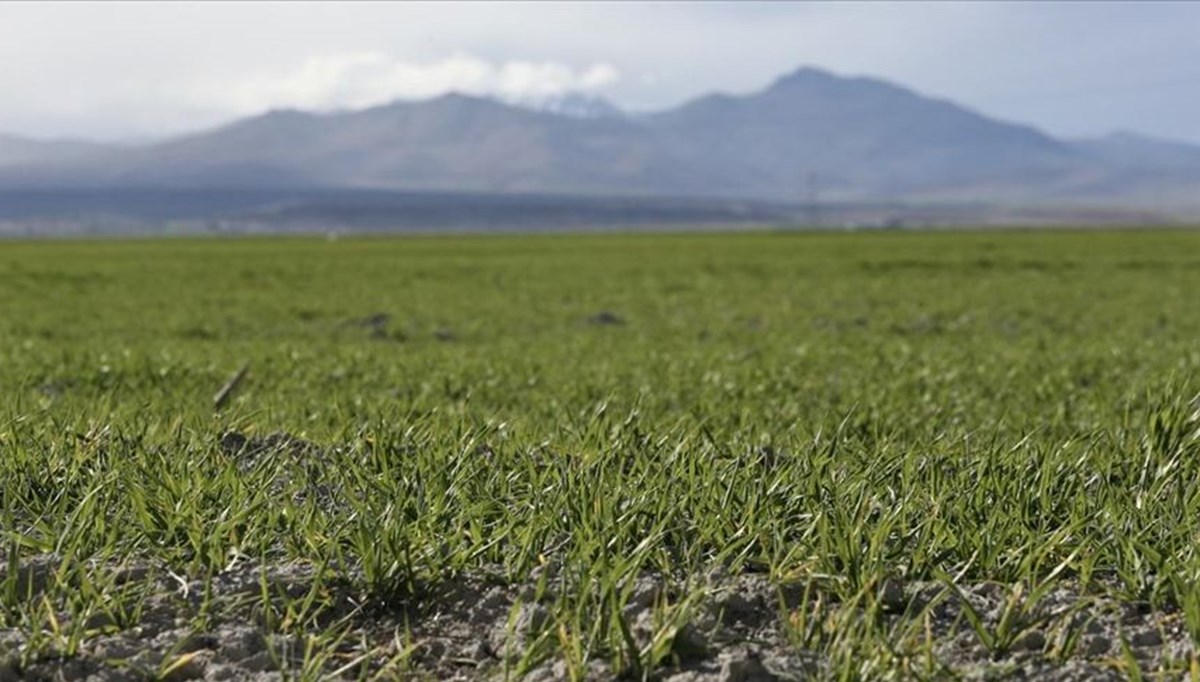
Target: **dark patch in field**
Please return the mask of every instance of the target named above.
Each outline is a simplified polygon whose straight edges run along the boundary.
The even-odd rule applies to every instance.
[[[43,395],[50,398],[56,398],[60,397],[76,386],[77,382],[71,379],[55,379],[44,382],[38,386],[38,391]]]
[[[245,435],[235,431],[228,431],[220,436],[220,448],[224,454],[244,464],[251,464],[266,454],[273,452],[283,452],[299,459],[315,456],[321,454],[321,448],[314,444],[284,433],[274,433],[259,437]]]
[[[907,272],[946,273],[1015,272],[1054,272],[1078,269],[1079,264],[1072,261],[1046,261],[1029,259],[1017,261],[998,260],[990,257],[982,257],[971,260],[961,261],[922,259],[914,259],[875,261],[863,261],[859,263],[860,269],[868,273],[882,275]]]
[[[1132,259],[1115,262],[1115,267],[1120,270],[1135,271],[1192,270],[1200,268],[1200,261],[1175,261],[1144,259]]]
[[[199,326],[194,326],[181,329],[177,332],[177,336],[182,339],[207,341],[216,339],[217,335],[214,331],[208,328]]]
[[[300,503],[308,500],[327,511],[345,503],[342,486],[330,482],[325,448],[285,433],[274,433],[259,437],[247,435],[234,431],[223,433],[219,441],[219,447],[222,453],[236,462],[240,471],[249,475],[265,458],[282,456],[288,458],[290,466],[281,468],[281,473],[269,481],[273,494],[282,495],[289,491],[293,502]]]
[[[586,318],[588,323],[597,326],[620,326],[626,323],[624,318],[611,311],[606,310],[602,310]]]
[[[372,338],[383,339],[388,337],[388,329],[391,321],[391,317],[388,313],[379,312],[364,317],[352,319],[346,322],[347,325],[366,330]]]
[[[812,328],[823,331],[832,332],[836,334],[851,333],[863,330],[869,327],[871,323],[871,319],[863,315],[859,315],[851,318],[836,318],[825,316],[819,316],[814,318],[811,323]]]

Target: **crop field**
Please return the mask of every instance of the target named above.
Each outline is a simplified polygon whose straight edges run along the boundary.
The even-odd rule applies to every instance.
[[[1103,231],[804,233],[20,242],[0,243],[0,680],[169,679],[635,679],[686,681],[946,679],[1200,679],[1200,231]]]

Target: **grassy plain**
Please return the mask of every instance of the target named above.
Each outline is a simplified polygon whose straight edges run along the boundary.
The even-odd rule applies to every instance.
[[[465,574],[516,585],[533,580],[553,594],[522,658],[490,667],[511,675],[560,658],[568,675],[584,675],[588,658],[602,660],[616,673],[645,677],[680,663],[676,637],[708,575],[766,574],[775,583],[806,585],[862,616],[851,620],[799,606],[784,618],[797,649],[816,652],[821,675],[846,679],[946,675],[914,612],[899,620],[878,615],[889,581],[1021,585],[1021,605],[1066,580],[1082,594],[1105,593],[1172,615],[1194,643],[1200,633],[1200,231],[1030,232],[694,235],[22,242],[0,244],[0,530],[10,569],[0,581],[0,631],[9,631],[11,671],[82,655],[90,638],[131,627],[144,594],[96,566],[146,566],[207,585],[241,557],[265,565],[300,561],[318,572],[310,591],[273,605],[265,593],[256,613],[263,628],[297,633],[311,650],[289,669],[296,674],[411,674],[417,643],[362,646],[356,658],[336,653],[349,632],[319,618],[337,582],[364,608],[393,609]],[[639,642],[622,615],[637,576],[669,576],[677,597],[657,600],[653,637]],[[999,656],[1029,624],[976,622],[979,641]],[[246,362],[250,372],[222,410],[212,406],[216,390]],[[40,585],[16,567],[40,557],[56,557]],[[251,442],[272,433],[288,433],[250,453],[228,439],[231,431]],[[198,632],[213,615],[203,600],[183,617]],[[147,676],[178,672],[182,657],[153,661]],[[1118,650],[1110,666],[1132,676],[1139,663]],[[1197,664],[1185,657],[1155,664],[1177,672]]]

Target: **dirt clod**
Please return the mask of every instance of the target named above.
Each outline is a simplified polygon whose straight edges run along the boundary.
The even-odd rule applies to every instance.
[[[719,682],[773,682],[779,678],[770,672],[757,656],[746,653],[726,659],[721,667]]]

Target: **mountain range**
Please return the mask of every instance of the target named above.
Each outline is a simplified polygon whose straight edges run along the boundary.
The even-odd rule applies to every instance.
[[[0,134],[0,191],[55,189],[245,189],[300,188],[561,195],[732,198],[800,203],[886,201],[938,203],[987,202],[1011,205],[1134,207],[1188,213],[1200,210],[1200,147],[1123,132],[1086,141],[1059,139],[1025,125],[996,120],[946,100],[929,97],[876,78],[839,76],[807,66],[780,78],[761,91],[746,95],[711,94],[658,113],[625,113],[602,99],[574,95],[551,102],[507,102],[455,93],[423,101],[402,101],[360,110],[321,113],[279,109],[216,128],[152,143],[116,146],[80,141],[39,141]]]

